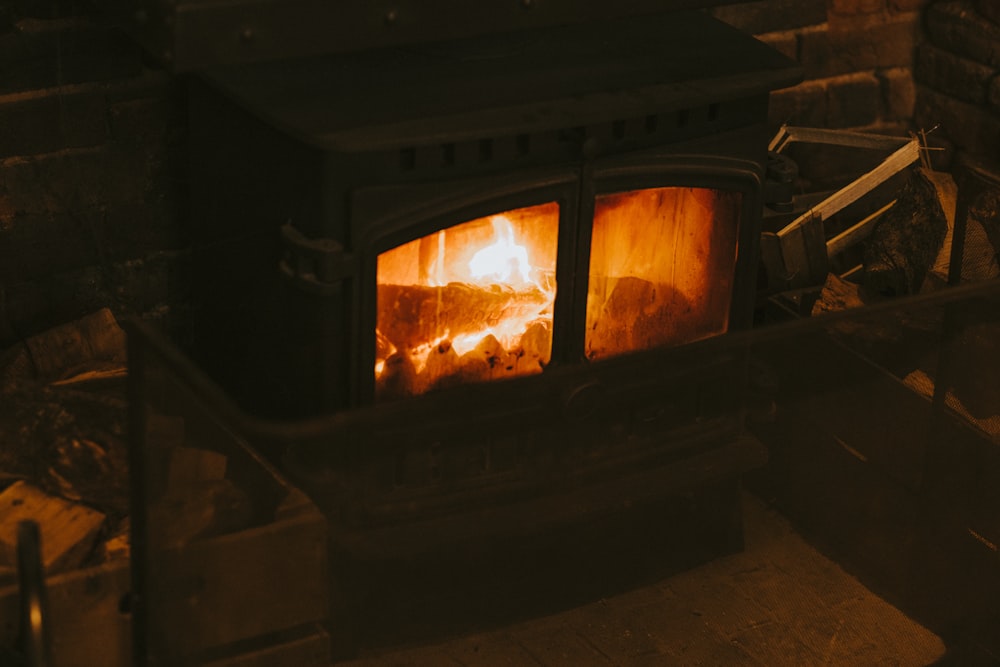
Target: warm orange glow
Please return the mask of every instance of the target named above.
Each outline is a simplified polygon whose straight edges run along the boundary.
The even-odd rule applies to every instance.
[[[596,359],[633,351],[688,342],[724,332],[727,328],[736,255],[740,194],[703,188],[672,187],[648,189],[599,196],[596,201],[592,235],[585,346],[587,358]]]
[[[418,394],[442,387],[540,372],[551,356],[552,307],[555,296],[555,264],[559,214],[558,205],[553,202],[469,221],[428,235],[378,255],[375,391],[379,400]]]

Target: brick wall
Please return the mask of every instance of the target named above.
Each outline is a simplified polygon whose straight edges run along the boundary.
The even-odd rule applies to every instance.
[[[918,50],[915,65],[915,77],[917,81],[917,121],[926,126],[940,125],[940,136],[952,143],[959,154],[1000,162],[1000,3],[995,0],[936,0],[927,9],[925,20],[927,39]]]
[[[184,241],[177,223],[184,206],[185,116],[182,92],[174,79],[146,62],[138,49],[82,0],[5,0],[0,8],[0,350],[37,331],[108,305],[119,315],[142,314],[163,319],[183,292]]]
[[[928,0],[760,0],[717,8],[713,12],[717,17],[756,35],[760,39],[800,62],[804,70],[805,81],[796,87],[773,93],[771,103],[771,122],[776,127],[783,123],[832,128],[854,128],[897,132],[909,129],[914,117],[915,89],[912,71],[915,49],[921,37],[920,20],[921,10]]]

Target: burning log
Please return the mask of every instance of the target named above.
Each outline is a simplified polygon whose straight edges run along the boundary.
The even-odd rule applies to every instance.
[[[450,340],[445,340],[431,351],[427,358],[424,370],[420,375],[420,386],[424,391],[433,387],[448,386],[448,379],[454,375],[459,365],[460,357],[454,349]]]
[[[488,334],[480,341],[474,349],[474,353],[478,354],[480,358],[484,359],[491,369],[500,363],[501,356],[506,354],[504,347],[494,335]]]
[[[376,400],[388,400],[458,385],[539,372],[548,361],[551,347],[551,327],[539,316],[550,307],[552,297],[534,286],[518,289],[496,284],[484,287],[463,283],[451,283],[444,287],[379,285],[379,316],[376,337],[376,357],[379,361],[376,386]],[[474,349],[460,356],[452,341],[460,337],[467,339],[486,329],[512,324],[526,327],[517,344],[509,349],[492,332],[483,334]],[[440,339],[442,332],[447,332],[450,336],[425,353],[428,343]]]
[[[393,354],[396,350],[392,343],[378,330],[376,330],[376,359],[386,359]]]
[[[376,399],[380,401],[394,399],[413,395],[417,386],[417,377],[416,370],[410,357],[406,353],[398,352],[389,357],[386,361],[376,389]]]
[[[461,357],[458,376],[462,383],[467,383],[480,382],[489,379],[490,369],[489,364],[481,355],[474,350],[467,353]]]
[[[539,372],[547,365],[551,355],[552,337],[551,327],[541,322],[537,322],[530,325],[521,338],[519,348],[515,351],[516,361],[516,374],[520,375]]]
[[[508,319],[534,319],[551,302],[551,297],[535,287],[517,290],[511,287],[496,284],[485,287],[464,283],[450,283],[443,287],[415,285],[380,285],[378,289],[378,329],[399,350],[411,350],[448,332],[452,338],[481,331]]]

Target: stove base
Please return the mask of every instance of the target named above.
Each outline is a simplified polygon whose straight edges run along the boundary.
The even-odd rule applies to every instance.
[[[765,461],[764,448],[753,438],[742,439],[668,466],[551,498],[531,499],[518,504],[422,522],[367,531],[331,529],[331,634],[334,654],[345,659],[359,650],[430,641],[551,613],[628,590],[690,568],[717,557],[743,550],[743,532],[739,475]]]
[[[487,547],[469,547],[422,558],[360,561],[342,555],[332,561],[339,587],[330,598],[345,603],[333,606],[332,641],[334,654],[345,658],[360,650],[431,641],[561,611],[648,584],[743,548],[743,530],[739,483],[732,479],[690,494],[667,498],[521,540],[500,542]]]

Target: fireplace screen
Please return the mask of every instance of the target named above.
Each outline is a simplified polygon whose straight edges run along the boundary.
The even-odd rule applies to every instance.
[[[588,359],[600,359],[627,352],[694,341],[726,331],[733,285],[741,194],[705,188],[665,187],[601,195],[595,203],[591,249],[585,346]]]
[[[559,226],[559,205],[551,202],[472,220],[438,231],[380,254],[377,261],[376,398],[380,400],[404,397],[454,385],[539,373],[549,361],[551,354],[557,242]]]

